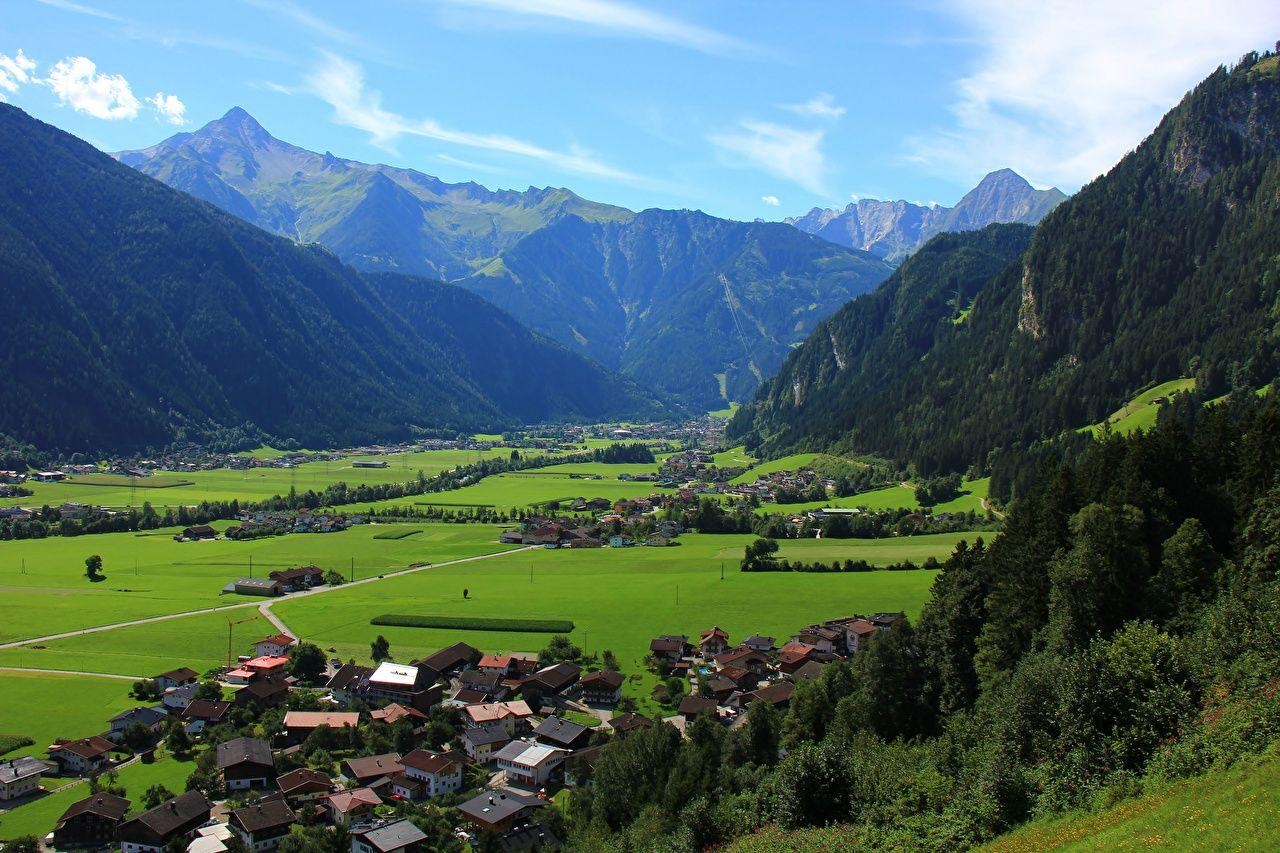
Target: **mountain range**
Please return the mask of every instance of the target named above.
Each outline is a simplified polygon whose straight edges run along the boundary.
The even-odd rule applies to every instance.
[[[821,324],[729,424],[729,434],[770,455],[804,448],[880,454],[911,464],[922,474],[986,467],[992,459],[1101,420],[1140,390],[1177,377],[1195,377],[1201,398],[1266,385],[1280,375],[1280,228],[1280,58],[1252,53],[1231,70],[1220,68],[1185,97],[1138,148],[1047,216],[1029,237],[1014,226],[937,237],[904,263],[876,293],[856,299]]]
[[[184,440],[209,440],[229,431],[294,439],[306,446],[332,446],[408,436],[418,430],[439,433],[549,420],[651,417],[667,411],[633,383],[531,331],[492,304],[453,285],[395,274],[361,275],[322,247],[279,238],[128,168],[75,137],[33,119],[13,106],[0,104],[0,258],[11,325],[0,346],[0,432],[59,452],[138,449]]]
[[[359,270],[410,272],[455,281],[508,311],[531,328],[631,378],[663,398],[696,407],[720,407],[727,400],[743,400],[820,321],[849,299],[873,289],[893,268],[871,254],[831,244],[780,223],[733,222],[694,211],[647,210],[639,213],[582,199],[565,188],[492,191],[473,183],[450,184],[412,170],[365,164],[307,150],[276,139],[239,107],[193,133],[181,133],[148,149],[117,153],[118,160],[262,227],[301,242],[319,242]]]
[[[1058,189],[1037,190],[1021,176],[1008,168],[989,173],[953,207],[919,204],[902,200],[892,201],[863,198],[841,210],[814,208],[805,215],[786,219],[786,223],[840,245],[868,251],[891,262],[899,262],[936,234],[979,229],[994,223],[1019,223],[1034,225],[1068,197]]]

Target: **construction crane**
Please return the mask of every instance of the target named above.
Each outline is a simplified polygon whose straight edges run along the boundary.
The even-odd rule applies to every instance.
[[[245,623],[256,621],[260,618],[260,615],[256,615],[241,620],[233,621],[227,616],[228,630],[227,653],[226,664],[228,669],[231,669],[232,647],[232,634],[234,626]]]

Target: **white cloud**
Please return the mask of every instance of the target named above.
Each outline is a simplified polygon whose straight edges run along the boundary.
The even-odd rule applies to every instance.
[[[15,93],[21,85],[31,82],[33,73],[37,66],[36,61],[29,59],[20,48],[13,57],[0,53],[0,92]],[[0,101],[4,101],[3,94],[0,94]]]
[[[827,164],[821,148],[825,133],[820,130],[802,130],[767,122],[748,120],[740,122],[737,129],[712,135],[708,140],[723,152],[733,165],[758,167],[773,175],[790,181],[813,193],[825,194]]]
[[[1039,181],[1074,189],[1105,171],[1142,140],[1182,95],[1221,63],[1233,61],[1247,50],[1269,46],[1263,37],[1274,32],[1275,0],[1238,0],[1205,4],[1202,0],[1048,0],[1040,3],[1010,4],[996,0],[959,0],[952,10],[974,37],[978,53],[976,64],[956,83],[953,124],[907,141],[908,158],[959,181],[972,182],[993,169],[1008,166]]]
[[[163,120],[170,124],[180,126],[186,124],[185,116],[186,106],[176,95],[166,95],[162,92],[157,92],[154,96],[147,98],[147,102],[152,105]]]
[[[761,54],[760,49],[728,35],[674,18],[614,0],[450,0],[455,5],[501,13],[505,19],[503,23],[510,23],[509,16],[520,16],[573,24],[626,37],[656,41],[717,55],[742,55]]]
[[[653,186],[654,182],[611,166],[594,158],[590,152],[573,145],[568,151],[556,151],[507,135],[478,133],[449,128],[433,119],[411,119],[383,108],[379,91],[366,90],[363,68],[337,55],[326,53],[324,61],[306,80],[306,90],[327,102],[334,110],[334,121],[364,131],[370,135],[372,143],[389,151],[402,136],[423,137],[470,148],[501,152],[543,162],[565,172],[591,176],[642,186]]]
[[[831,119],[838,119],[846,113],[846,108],[837,104],[833,95],[826,93],[822,93],[803,103],[781,105],[781,108],[805,117]]]
[[[66,0],[38,0],[41,4],[63,10],[101,19],[117,22],[122,22],[124,19],[112,13]]]
[[[778,196],[774,195],[766,195],[761,197],[761,201],[767,205],[776,207],[780,205],[780,200]]]
[[[97,118],[109,120],[132,119],[138,115],[139,103],[133,93],[127,80],[122,75],[98,74],[95,63],[82,55],[65,59],[54,65],[47,79],[41,82],[48,84],[63,104],[69,105],[78,112],[82,112]]]

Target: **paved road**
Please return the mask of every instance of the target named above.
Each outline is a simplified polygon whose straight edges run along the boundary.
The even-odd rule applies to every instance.
[[[0,650],[11,649],[123,628],[156,623],[186,617],[255,607],[281,631],[294,637],[286,625],[270,609],[280,601],[291,600],[326,593],[436,568],[495,558],[536,549],[541,546],[528,546],[494,553],[469,557],[433,564],[427,564],[389,572],[333,587],[323,586],[260,603],[250,602],[199,609],[132,620],[0,644]],[[5,667],[11,669],[27,669],[20,667]]]

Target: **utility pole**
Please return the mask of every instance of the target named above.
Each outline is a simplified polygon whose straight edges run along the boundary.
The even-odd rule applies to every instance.
[[[232,631],[234,626],[252,621],[256,621],[259,617],[255,615],[249,618],[233,621],[228,617],[228,631],[226,666],[229,670],[231,666],[232,646]]]
[[[723,582],[725,576],[724,573],[724,563],[725,562],[721,561],[720,566],[720,578]]]

